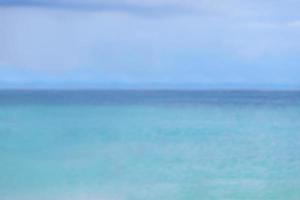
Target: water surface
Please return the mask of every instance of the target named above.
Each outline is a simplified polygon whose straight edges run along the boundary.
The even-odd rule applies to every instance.
[[[36,200],[40,199],[73,200],[194,200],[218,199],[239,200],[300,200],[300,92],[224,91],[98,91],[94,90],[84,91],[24,91],[8,90],[0,92],[0,200]]]

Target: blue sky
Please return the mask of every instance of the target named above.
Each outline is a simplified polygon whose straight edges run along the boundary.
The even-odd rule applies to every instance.
[[[174,88],[247,88],[262,89],[266,88],[295,89],[300,88],[300,39],[300,2],[295,0],[254,0],[250,1],[232,0],[106,0],[0,0],[0,87],[33,88]]]

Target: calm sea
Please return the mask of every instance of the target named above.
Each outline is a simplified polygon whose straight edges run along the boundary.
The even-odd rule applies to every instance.
[[[7,200],[300,200],[300,92],[224,91],[98,91],[94,90],[84,91],[25,91],[8,90],[0,92],[0,200]]]

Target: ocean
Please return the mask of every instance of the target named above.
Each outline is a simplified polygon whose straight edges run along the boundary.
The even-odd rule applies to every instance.
[[[1,90],[0,95],[0,200],[7,200],[219,200],[300,200],[300,92],[296,91],[172,91],[114,90]]]

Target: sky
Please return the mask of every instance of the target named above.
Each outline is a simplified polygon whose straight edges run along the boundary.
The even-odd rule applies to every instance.
[[[213,88],[221,89],[225,88],[234,89],[300,89],[300,1],[296,0],[186,0],[40,0],[0,0],[0,88],[135,88],[139,89],[148,88],[208,89]]]

